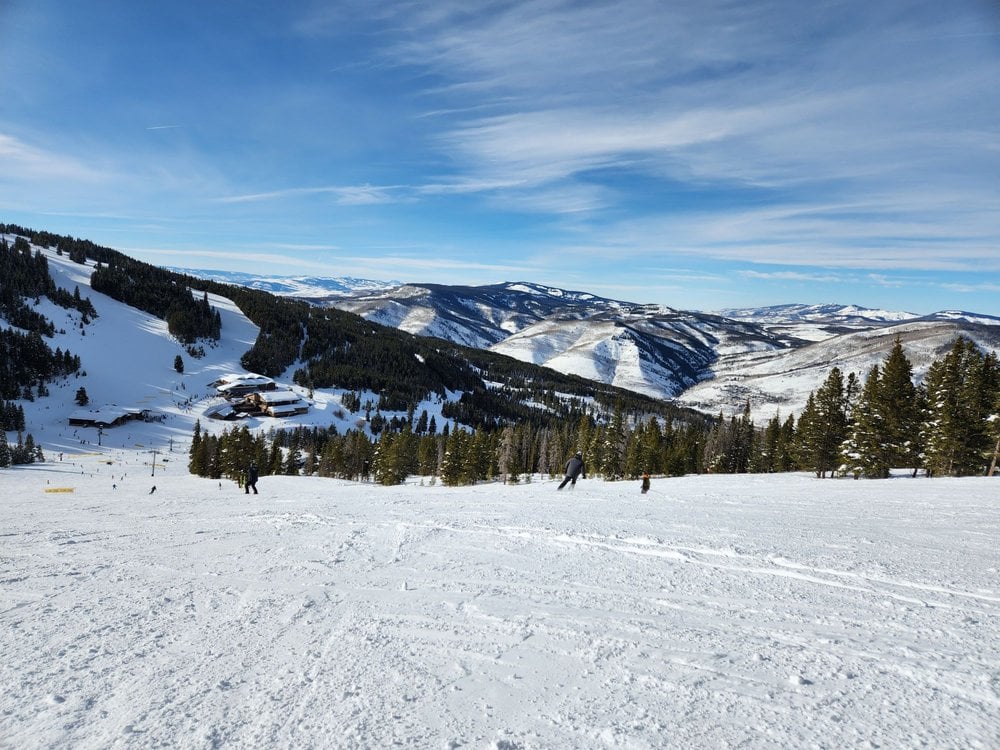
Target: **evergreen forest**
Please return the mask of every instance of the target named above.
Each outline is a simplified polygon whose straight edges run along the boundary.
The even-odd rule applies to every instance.
[[[243,426],[216,436],[204,435],[196,425],[188,466],[195,475],[239,481],[248,463],[255,460],[262,474],[311,475],[397,484],[414,474],[450,485],[496,480],[508,482],[529,481],[532,475],[559,476],[569,455],[579,449],[584,454],[588,474],[608,480],[637,479],[644,473],[673,477],[693,473],[759,473],[809,471],[820,477],[888,478],[891,469],[908,469],[931,476],[995,475],[1000,451],[1000,366],[994,354],[983,354],[970,340],[959,337],[945,356],[933,363],[923,384],[914,384],[911,365],[898,339],[882,364],[874,366],[863,380],[833,367],[823,385],[812,394],[799,417],[774,415],[764,426],[755,425],[748,403],[742,414],[713,420],[676,422],[658,415],[629,412],[620,405],[600,416],[590,412],[555,426],[515,420],[502,426],[437,431],[426,414],[388,421],[374,438],[354,429],[342,435],[333,430],[299,429],[253,435]]]
[[[70,376],[80,371],[80,357],[58,348],[54,350],[44,340],[55,335],[55,324],[28,304],[30,300],[37,306],[42,297],[46,297],[60,307],[80,312],[80,326],[85,327],[97,315],[90,300],[81,298],[78,288],[72,293],[56,286],[49,272],[47,259],[41,252],[33,251],[24,237],[17,237],[12,246],[0,239],[0,316],[12,326],[0,330],[0,398],[33,400],[37,396],[46,396],[48,384],[56,379]]]

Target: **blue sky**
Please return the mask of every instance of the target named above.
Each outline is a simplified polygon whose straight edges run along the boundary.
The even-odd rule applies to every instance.
[[[171,2],[0,0],[0,220],[85,237],[157,264],[278,274],[345,275],[405,281],[482,284],[525,279],[617,298],[701,310],[792,302],[839,302],[922,313],[953,308],[1000,315],[1000,8],[993,0],[824,2],[731,0],[571,2],[350,2]]]

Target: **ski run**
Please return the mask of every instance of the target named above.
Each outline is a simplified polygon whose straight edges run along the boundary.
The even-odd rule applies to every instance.
[[[575,490],[557,493],[551,480],[449,488],[416,478],[397,488],[304,477],[261,477],[259,496],[245,495],[235,484],[188,476],[185,454],[88,447],[83,452],[0,473],[0,607],[4,646],[0,668],[0,746],[7,748],[477,748],[1000,748],[1000,483],[990,479],[819,480],[807,475],[656,477],[647,496],[636,482],[580,481]]]

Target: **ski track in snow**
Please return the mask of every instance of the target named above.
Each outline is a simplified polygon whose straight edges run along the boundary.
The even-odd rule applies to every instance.
[[[645,497],[634,483],[585,482],[558,494],[549,480],[509,487],[375,486],[306,478],[262,477],[259,496],[244,496],[234,485],[184,476],[178,459],[152,480],[134,478],[142,456],[116,451],[0,474],[0,623],[4,631],[0,732],[2,747],[428,747],[443,748],[884,747],[993,748],[1000,746],[1000,504],[1000,483],[990,480],[821,481],[801,476],[658,479]],[[133,472],[112,491],[109,472],[122,473]]]

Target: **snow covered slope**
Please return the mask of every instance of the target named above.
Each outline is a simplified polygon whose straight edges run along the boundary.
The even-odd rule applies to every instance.
[[[264,477],[259,496],[245,496],[234,485],[186,476],[172,463],[151,478],[143,454],[107,449],[69,456],[61,463],[1,472],[0,626],[5,634],[0,670],[0,744],[13,748],[248,747],[553,749],[602,748],[994,748],[1000,745],[1000,591],[997,572],[999,483],[989,479],[816,480],[802,475],[710,476],[656,481],[644,497],[636,484],[584,481],[572,492],[555,493],[553,482],[452,488],[411,485],[391,488],[298,477]]]
[[[165,322],[90,289],[91,265],[80,265],[52,251],[44,250],[55,285],[71,291],[78,286],[81,296],[90,298],[99,316],[82,328],[79,312],[59,308],[43,297],[36,309],[53,321],[58,333],[47,342],[51,349],[60,348],[81,356],[83,375],[50,385],[50,396],[21,402],[31,434],[48,454],[79,449],[81,444],[94,445],[99,439],[107,445],[164,449],[189,442],[196,419],[201,420],[202,428],[213,433],[234,427],[233,423],[206,419],[206,412],[224,402],[209,384],[227,374],[245,372],[239,360],[255,341],[259,331],[230,300],[210,293],[208,302],[220,312],[223,338],[215,345],[204,345],[205,357],[194,359],[168,331]],[[291,371],[279,379],[279,386],[310,400],[309,413],[286,418],[252,417],[238,423],[253,431],[296,426],[336,426],[341,432],[360,426],[359,417],[342,408],[342,391],[317,389],[312,393],[291,383]],[[163,416],[163,422],[133,422],[105,430],[100,439],[95,427],[69,427],[68,416],[81,408],[73,401],[78,388],[84,387],[90,400],[87,410],[111,407],[149,409]],[[441,424],[454,424],[440,415],[441,403],[428,401],[420,405]],[[175,356],[181,355],[185,372],[179,375],[174,369]]]
[[[753,325],[730,322],[697,313],[686,313],[659,308],[653,311],[639,307],[630,313],[622,311],[599,313],[583,318],[549,318],[533,325],[490,347],[494,351],[555,369],[660,398],[673,398],[702,379],[710,366],[722,352],[743,353],[762,350],[769,351],[784,345],[781,340],[766,334]]]
[[[599,312],[626,312],[635,306],[581,292],[575,292],[523,282],[480,286],[451,286],[435,284],[410,284],[369,293],[360,293],[347,298],[332,300],[330,304],[383,324],[395,326],[414,334],[440,337],[473,347],[486,348],[541,321],[554,317],[584,318]]]
[[[567,373],[619,386],[658,398],[672,398],[704,376],[710,363],[723,352],[744,352],[787,347],[787,337],[771,334],[758,326],[702,313],[682,312],[665,306],[637,304],[523,282],[473,287],[414,284],[338,300],[331,304],[383,324],[395,326],[414,334],[435,336],[473,347],[483,348]]]
[[[758,416],[798,411],[834,366],[863,376],[872,365],[883,360],[899,332],[919,374],[961,334],[973,339],[987,350],[998,350],[1000,318],[952,311],[926,316],[846,305],[789,305],[724,311],[720,314],[678,311],[671,308],[606,299],[587,294],[520,282],[474,287],[415,284],[347,297],[332,303],[370,319],[418,334],[437,336],[474,347],[485,348],[526,361],[664,399],[677,398],[683,403],[712,413],[739,413],[749,398]]]

